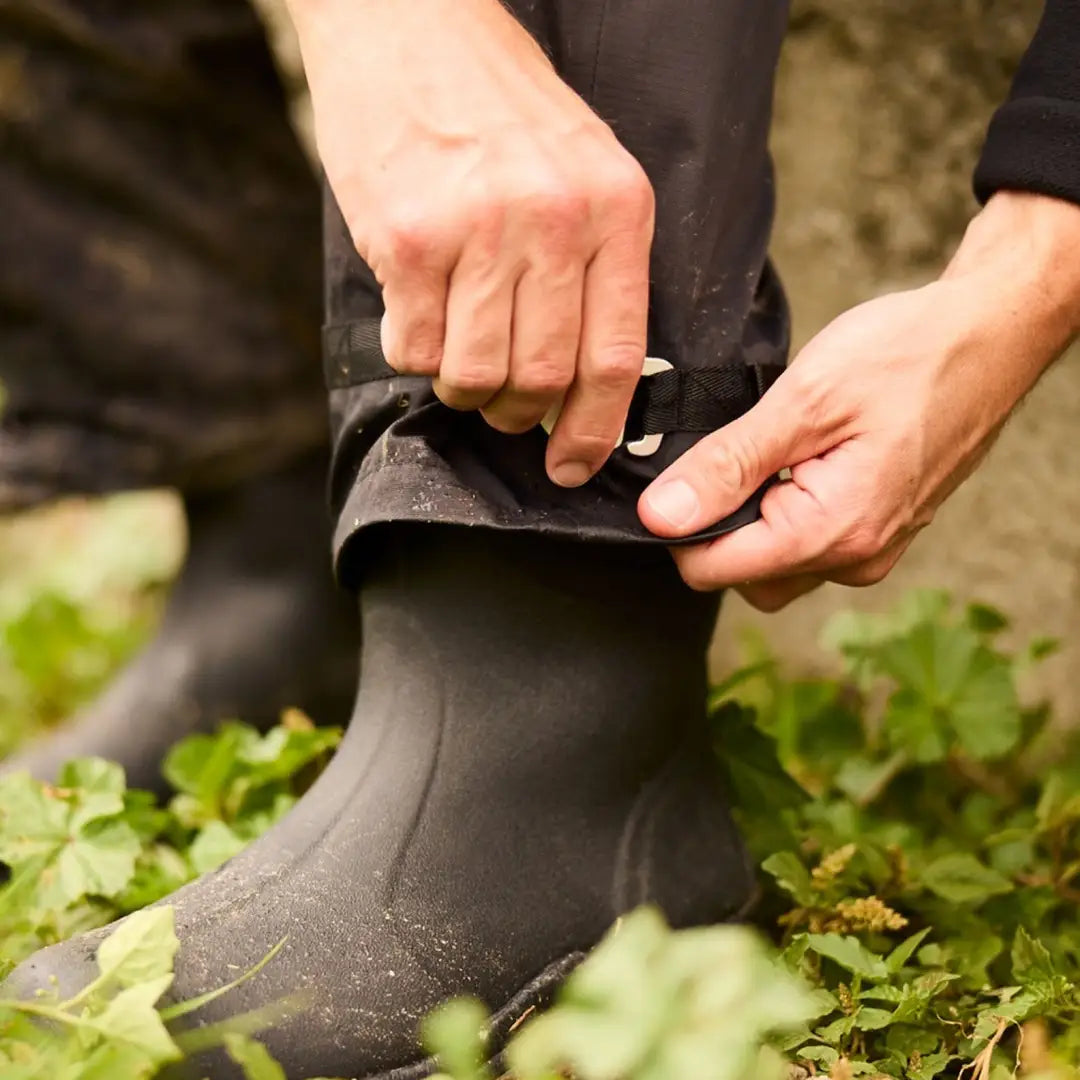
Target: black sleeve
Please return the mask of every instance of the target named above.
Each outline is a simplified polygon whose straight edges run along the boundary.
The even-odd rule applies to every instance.
[[[1024,190],[1050,195],[1080,203],[1080,0],[1047,0],[1043,16],[1035,36],[1016,74],[1009,100],[995,113],[974,179],[975,196],[983,203],[998,189]]]

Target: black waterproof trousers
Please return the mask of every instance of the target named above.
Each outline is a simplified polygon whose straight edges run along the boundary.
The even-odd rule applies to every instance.
[[[317,352],[317,192],[287,120],[283,98],[255,17],[241,0],[0,0],[0,71],[7,72],[0,116],[0,376],[8,397],[0,428],[0,511],[66,492],[168,484],[187,490],[230,483],[304,453],[326,435]],[[775,65],[787,18],[787,0],[514,0],[508,5],[547,50],[562,75],[607,122],[643,165],[656,190],[657,228],[653,252],[649,353],[685,371],[746,364],[748,372],[775,372],[787,353],[787,312],[766,255],[773,210],[773,184],[767,144]],[[333,376],[351,329],[380,314],[378,288],[354,251],[331,195],[324,212],[325,360],[331,383],[332,485],[339,572],[347,584],[357,580],[352,540],[368,525],[395,521],[448,522],[600,540],[652,541],[637,520],[634,502],[645,485],[705,432],[692,396],[674,401],[656,453],[636,458],[623,447],[583,489],[558,489],[543,474],[544,432],[508,437],[436,401],[426,379],[383,376],[357,385]],[[757,512],[753,504],[723,526],[732,528]],[[761,393],[766,380],[754,373],[747,383]]]
[[[281,467],[326,443],[326,405],[319,368],[320,278],[320,196],[317,181],[289,123],[286,102],[258,17],[245,0],[0,0],[0,380],[6,401],[0,408],[0,514],[66,494],[171,485],[196,496]]]

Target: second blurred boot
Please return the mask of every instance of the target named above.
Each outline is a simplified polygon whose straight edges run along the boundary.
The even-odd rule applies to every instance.
[[[301,707],[319,722],[334,723],[347,713],[356,685],[358,622],[353,601],[337,591],[329,566],[324,454],[317,454],[288,469],[218,494],[185,498],[189,535],[188,557],[170,596],[158,634],[94,702],[53,733],[3,762],[0,771],[25,770],[51,781],[62,763],[74,756],[100,755],[123,764],[131,786],[159,788],[161,759],[177,739],[234,717],[263,727],[273,724],[285,707]]]

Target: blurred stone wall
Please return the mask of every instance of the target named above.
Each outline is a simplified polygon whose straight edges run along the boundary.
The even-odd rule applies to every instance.
[[[1040,0],[796,0],[778,86],[774,132],[780,199],[774,253],[793,300],[796,340],[801,343],[843,309],[884,290],[925,282],[947,258],[975,207],[969,182],[989,116],[1003,96],[1042,7]],[[1065,651],[1047,665],[1040,680],[1070,712],[1080,710],[1070,674],[1080,663],[1080,390],[1080,357],[1067,358],[1046,377],[1007,429],[987,464],[947,505],[888,582],[867,590],[825,589],[771,618],[757,616],[733,597],[722,619],[713,654],[718,672],[734,661],[744,629],[757,628],[795,665],[822,663],[815,643],[823,619],[840,607],[882,609],[912,585],[943,587],[1000,605],[1016,619],[1016,637],[1049,633],[1066,639]],[[260,0],[285,67],[298,88],[298,54],[278,0]],[[301,92],[297,97],[297,125],[309,135],[311,121]]]
[[[1043,7],[1038,0],[796,0],[778,86],[774,132],[780,199],[774,253],[792,298],[797,342],[805,339],[846,307],[882,291],[924,282],[950,254],[975,207],[969,182],[990,114],[1001,99]],[[866,591],[827,587],[776,616],[760,617],[732,598],[714,646],[718,670],[733,660],[741,627],[754,626],[796,663],[818,662],[816,637],[827,614],[846,606],[880,610],[911,586],[943,587],[1002,606],[1016,620],[1016,638],[1049,633],[1065,640],[1065,650],[1045,666],[1038,688],[1052,691],[1066,714],[1080,713],[1080,695],[1070,675],[1080,664],[1080,359],[1074,352],[1050,372],[1014,418],[983,468],[948,502],[887,581]]]

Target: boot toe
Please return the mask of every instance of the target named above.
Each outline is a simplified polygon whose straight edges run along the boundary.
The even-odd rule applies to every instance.
[[[20,964],[0,986],[0,997],[25,1001],[46,996],[61,1001],[70,999],[97,976],[96,954],[98,947],[107,935],[107,929],[88,932],[64,942],[42,949]]]

